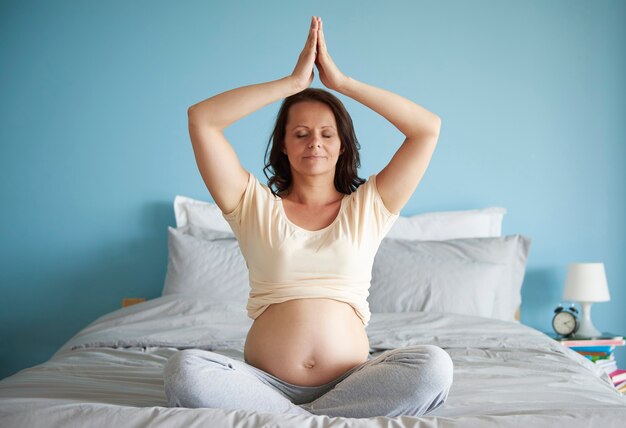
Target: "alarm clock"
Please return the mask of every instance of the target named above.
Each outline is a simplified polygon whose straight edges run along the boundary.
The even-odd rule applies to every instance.
[[[552,320],[552,327],[557,334],[561,336],[571,336],[577,331],[579,327],[578,311],[573,304],[569,308],[565,309],[560,304],[554,311],[555,314]]]

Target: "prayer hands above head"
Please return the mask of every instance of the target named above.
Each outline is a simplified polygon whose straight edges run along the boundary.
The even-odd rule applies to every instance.
[[[309,33],[304,47],[298,59],[298,61],[291,75],[296,81],[298,86],[303,90],[309,87],[313,80],[314,76],[313,65],[317,66],[320,78],[323,84],[330,89],[339,91],[345,83],[347,78],[337,67],[332,60],[327,50],[323,32],[323,25],[321,18],[313,16]]]

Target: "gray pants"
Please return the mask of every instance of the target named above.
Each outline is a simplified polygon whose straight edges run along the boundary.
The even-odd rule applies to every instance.
[[[288,383],[266,372],[244,362],[213,352],[196,349],[183,350],[176,353],[168,360],[164,369],[165,394],[171,407],[239,409],[276,413],[308,414],[362,418],[381,416],[393,417],[403,415],[419,416],[427,413],[442,405],[446,399],[453,380],[453,364],[448,354],[441,348],[431,345],[419,345],[389,350],[354,367],[332,381],[320,386],[299,386]]]

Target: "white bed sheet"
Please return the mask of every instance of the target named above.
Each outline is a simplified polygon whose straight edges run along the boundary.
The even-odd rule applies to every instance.
[[[245,337],[252,322],[240,304],[214,305],[205,298],[170,295],[118,310],[99,318],[70,339],[48,362],[26,369],[0,382],[0,426],[22,427],[47,426],[79,427],[88,426],[192,426],[397,427],[460,427],[557,426],[580,427],[600,426],[604,427],[623,426],[626,419],[626,398],[614,389],[608,376],[591,362],[538,331],[517,323],[449,313],[373,313],[367,331],[373,356],[390,349],[417,344],[434,344],[445,349],[454,361],[454,381],[447,401],[442,407],[422,417],[331,418],[326,416],[274,414],[239,410],[168,408],[163,388],[162,370],[167,359],[179,349],[192,348],[208,349],[242,360]]]

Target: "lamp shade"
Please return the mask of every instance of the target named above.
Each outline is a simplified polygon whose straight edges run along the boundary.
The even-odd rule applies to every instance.
[[[571,263],[568,268],[565,286],[563,294],[563,300],[583,302],[602,302],[610,300],[609,291],[604,267],[604,263]]]

